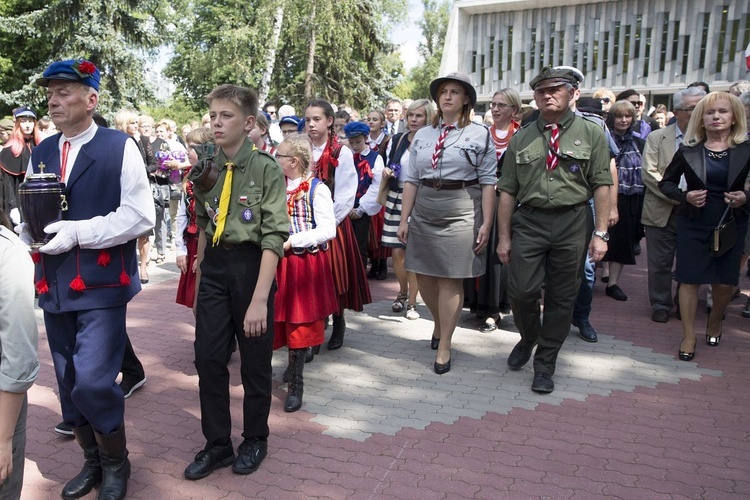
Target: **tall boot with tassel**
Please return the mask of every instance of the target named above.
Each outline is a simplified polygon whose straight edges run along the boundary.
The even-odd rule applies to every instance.
[[[342,347],[346,326],[345,319],[343,314],[339,315],[333,315],[333,324],[332,333],[328,343],[328,350],[336,350]]]
[[[84,465],[80,473],[66,484],[62,491],[61,497],[67,500],[80,498],[88,494],[97,485],[102,481],[102,470],[98,447],[93,428],[89,424],[82,426],[73,428],[73,432],[76,440],[83,450],[85,461]]]
[[[288,387],[288,392],[284,406],[284,411],[289,412],[294,412],[300,409],[302,405],[303,389],[303,371],[305,363],[305,358],[307,349],[304,348],[300,349],[290,349],[290,377]]]
[[[123,424],[119,429],[108,435],[104,435],[95,432],[96,440],[99,449],[102,471],[102,483],[98,500],[119,500],[124,499],[127,491],[127,483],[131,472],[126,445],[126,438]]]

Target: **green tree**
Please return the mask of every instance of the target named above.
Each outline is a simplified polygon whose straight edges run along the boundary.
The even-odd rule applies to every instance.
[[[271,75],[268,96],[270,101],[290,103],[299,109],[310,96],[324,97],[334,102],[346,101],[358,107],[370,106],[385,97],[401,72],[401,66],[386,38],[389,20],[395,19],[405,4],[405,0],[340,0],[336,2],[310,2],[306,0],[255,0],[241,2],[236,0],[195,0],[192,16],[184,16],[183,38],[175,48],[175,55],[167,66],[166,75],[174,81],[180,94],[197,109],[205,108],[202,99],[216,84],[231,83],[259,88],[265,82],[263,73]],[[279,19],[280,1],[284,4],[279,37],[274,36],[274,22]],[[268,54],[275,49],[275,56],[269,65]]]
[[[0,19],[0,36],[19,39],[18,53],[36,49],[35,55],[16,63],[18,74],[16,79],[0,80],[0,100],[9,106],[22,101],[38,106],[43,104],[43,93],[34,83],[49,62],[60,59],[87,58],[98,66],[102,74],[102,90],[100,94],[100,110],[105,113],[121,107],[132,107],[153,101],[153,93],[146,83],[144,76],[147,58],[153,56],[157,48],[169,39],[174,30],[171,22],[180,6],[157,0],[109,0],[105,2],[92,2],[80,0],[54,0],[50,2],[41,2],[34,0],[9,0],[12,8],[2,12]]]
[[[400,82],[395,91],[400,97],[416,99],[423,98],[429,98],[429,83],[438,76],[453,0],[422,0],[424,11],[423,17],[419,24],[423,37],[418,47],[419,52],[423,60],[409,71],[407,78]]]

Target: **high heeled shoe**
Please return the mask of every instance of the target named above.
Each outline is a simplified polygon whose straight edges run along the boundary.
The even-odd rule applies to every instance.
[[[718,346],[723,332],[723,320],[720,327],[720,332],[718,336],[714,336],[710,335],[708,331],[708,327],[707,326],[706,339],[706,343],[710,346]]]
[[[434,335],[431,339],[430,346],[432,350],[437,350],[439,346],[440,340],[440,338],[435,338]]]
[[[678,351],[678,358],[683,361],[690,361],[694,358],[695,352],[695,344],[692,352],[682,351]]]
[[[442,364],[438,363],[439,362],[435,361],[434,366],[434,370],[436,374],[440,374],[441,375],[450,371],[451,367],[451,360],[449,359],[446,363]]]

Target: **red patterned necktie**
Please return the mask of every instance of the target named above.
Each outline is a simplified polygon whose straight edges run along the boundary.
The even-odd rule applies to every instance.
[[[552,123],[545,125],[545,130],[551,130],[549,146],[547,157],[546,166],[547,170],[553,170],[557,167],[558,161],[558,156],[560,152],[559,147],[559,125],[556,123]]]
[[[61,171],[61,182],[65,182],[67,163],[69,153],[71,146],[70,141],[65,141],[63,147],[62,151],[61,166],[60,173]]]
[[[443,152],[445,140],[447,136],[451,130],[456,128],[452,125],[443,125],[442,130],[440,134],[436,143],[432,158],[432,169],[436,169],[440,158]]]

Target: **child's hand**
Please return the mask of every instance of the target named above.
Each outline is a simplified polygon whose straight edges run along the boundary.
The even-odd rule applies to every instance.
[[[267,317],[267,303],[259,304],[252,300],[246,312],[243,325],[244,331],[246,337],[258,337],[267,332],[267,325],[266,321]]]

